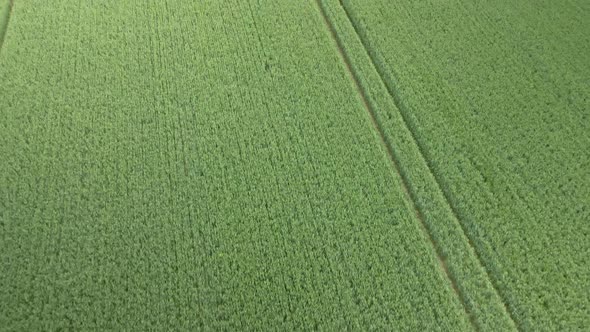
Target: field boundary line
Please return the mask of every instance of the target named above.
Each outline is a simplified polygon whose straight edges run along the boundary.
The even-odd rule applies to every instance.
[[[439,190],[442,192],[445,202],[449,207],[453,217],[459,225],[469,245],[473,250],[480,266],[483,268],[489,281],[502,303],[506,312],[518,330],[523,330],[513,315],[503,293],[499,289],[487,266],[483,262],[482,258],[474,243],[473,239],[469,236],[462,218],[456,207],[452,202],[450,195],[446,189],[442,186],[440,176],[434,171],[429,158],[427,158],[424,147],[417,138],[416,129],[415,125],[409,120],[408,111],[400,96],[386,77],[382,66],[372,53],[368,44],[367,39],[364,33],[359,32],[360,29],[351,17],[349,10],[342,0],[338,0],[339,3],[346,15],[348,21],[354,30],[364,49],[371,62],[372,67],[374,68],[399,112],[404,124],[410,133],[413,141],[426,164],[428,170],[433,177]]]
[[[2,50],[4,43],[5,38],[7,33],[8,27],[14,4],[14,0],[8,0],[8,4],[7,7],[6,12],[1,13],[3,17],[0,17],[0,55]]]
[[[464,294],[460,290],[454,277],[450,272],[445,261],[441,247],[434,238],[426,222],[424,221],[423,214],[416,202],[415,196],[410,189],[409,180],[400,169],[399,161],[391,144],[386,137],[382,128],[377,119],[374,108],[368,97],[366,92],[358,77],[358,73],[353,68],[351,62],[343,46],[341,39],[338,35],[323,6],[320,0],[314,0],[323,19],[324,23],[336,45],[340,57],[346,68],[346,70],[360,97],[364,107],[370,118],[373,128],[376,132],[381,144],[385,150],[388,158],[401,181],[403,191],[415,212],[415,216],[419,221],[420,228],[430,243],[443,272],[453,291],[458,298],[471,324],[475,330],[479,330],[478,326],[473,315],[468,308]]]

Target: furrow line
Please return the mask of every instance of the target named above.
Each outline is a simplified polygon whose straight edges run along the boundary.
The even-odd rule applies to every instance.
[[[474,242],[467,231],[463,219],[451,199],[448,190],[441,184],[442,182],[438,173],[434,172],[429,157],[428,159],[423,144],[416,138],[416,126],[409,120],[408,111],[399,94],[391,85],[384,72],[383,67],[370,50],[365,34],[361,32],[357,25],[351,17],[349,10],[342,0],[339,0],[340,5],[346,14],[347,18],[362,44],[364,49],[377,73],[399,112],[404,123],[417,147],[420,154],[425,162],[429,172],[431,173],[439,189],[442,193],[446,203],[449,207],[453,217],[459,225],[469,245],[473,250],[480,265],[483,269],[494,290],[501,300],[506,312],[518,330],[523,329],[513,315],[513,313],[503,293],[499,289],[496,282],[488,268],[483,262],[483,260]]]
[[[8,3],[7,7],[0,18],[0,53],[1,53],[4,42],[5,37],[8,29],[8,25],[12,11],[14,4],[14,0],[9,0]]]
[[[415,194],[410,189],[409,180],[399,167],[399,161],[391,144],[385,135],[383,129],[377,120],[374,108],[371,103],[364,88],[360,82],[358,75],[354,69],[341,41],[320,0],[315,0],[325,25],[336,45],[340,57],[346,68],[346,70],[358,93],[361,98],[364,107],[368,114],[374,129],[377,133],[381,144],[384,148],[389,159],[395,171],[401,180],[404,193],[409,199],[415,212],[416,217],[419,221],[420,227],[434,249],[438,261],[443,271],[445,276],[461,303],[466,314],[475,330],[479,330],[474,316],[470,311],[466,303],[465,297],[458,286],[454,277],[450,272],[448,268],[441,248],[434,238],[428,224],[424,221],[423,214],[416,202]]]

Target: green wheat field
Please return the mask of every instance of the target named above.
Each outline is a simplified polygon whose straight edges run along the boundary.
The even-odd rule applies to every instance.
[[[0,331],[590,331],[590,2],[586,0],[423,0],[200,0],[0,0]]]

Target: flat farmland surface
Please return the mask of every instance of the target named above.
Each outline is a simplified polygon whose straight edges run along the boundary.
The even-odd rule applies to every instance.
[[[437,182],[518,328],[524,330],[584,330],[590,326],[590,145],[590,9],[586,1],[491,1],[424,1],[376,1],[369,3],[344,0],[327,2],[347,15],[366,51],[418,146]],[[399,128],[384,126],[388,135]]]
[[[314,2],[280,1],[159,1],[138,5],[128,2],[16,1],[0,58],[0,269],[0,326],[9,330],[166,329],[383,329],[470,330],[469,319],[402,189],[401,180],[389,162]]]
[[[586,330],[590,325],[590,7],[584,1],[386,1],[314,0],[134,1],[0,0],[0,331],[73,330],[259,330],[539,331]]]

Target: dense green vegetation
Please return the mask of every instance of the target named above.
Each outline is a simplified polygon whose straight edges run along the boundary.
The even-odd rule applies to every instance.
[[[7,27],[9,19],[10,9],[11,4],[10,0],[0,0],[0,52],[2,47],[4,37]]]
[[[381,80],[378,73],[349,20],[346,13],[338,1],[327,0],[321,2],[325,12],[337,31],[344,51],[349,57],[359,80],[369,101],[373,106],[375,119],[378,123],[408,185],[409,190],[438,249],[457,285],[458,290],[476,326],[483,330],[514,330],[515,326],[508,314],[502,300],[493,287],[483,267],[465,235],[457,219],[446,202],[444,196],[419,149],[416,145],[393,98],[388,93],[387,88]]]
[[[469,239],[516,325],[523,330],[545,330],[584,329],[590,325],[590,222],[590,120],[590,65],[590,9],[586,1],[478,1],[474,2],[456,1],[374,1],[370,3],[344,0],[326,2],[347,12],[360,42],[365,47],[397,108],[379,108],[382,120],[397,116],[393,111],[399,111],[445,197]],[[399,125],[382,122],[386,136],[393,137],[399,129]],[[410,173],[415,159],[402,157],[402,168]],[[366,60],[361,59],[353,64],[365,75]]]
[[[140,5],[125,1],[80,2],[64,1],[24,1],[15,3],[0,59],[0,266],[0,326],[8,330],[177,329],[330,329],[470,330],[471,323],[409,201],[338,54],[315,3],[282,1],[163,1]]]
[[[0,1],[0,330],[440,330],[444,331],[583,330],[590,325],[590,34],[590,6],[581,0],[549,1],[458,1],[245,0],[203,1],[167,0],[139,4],[132,1]]]

